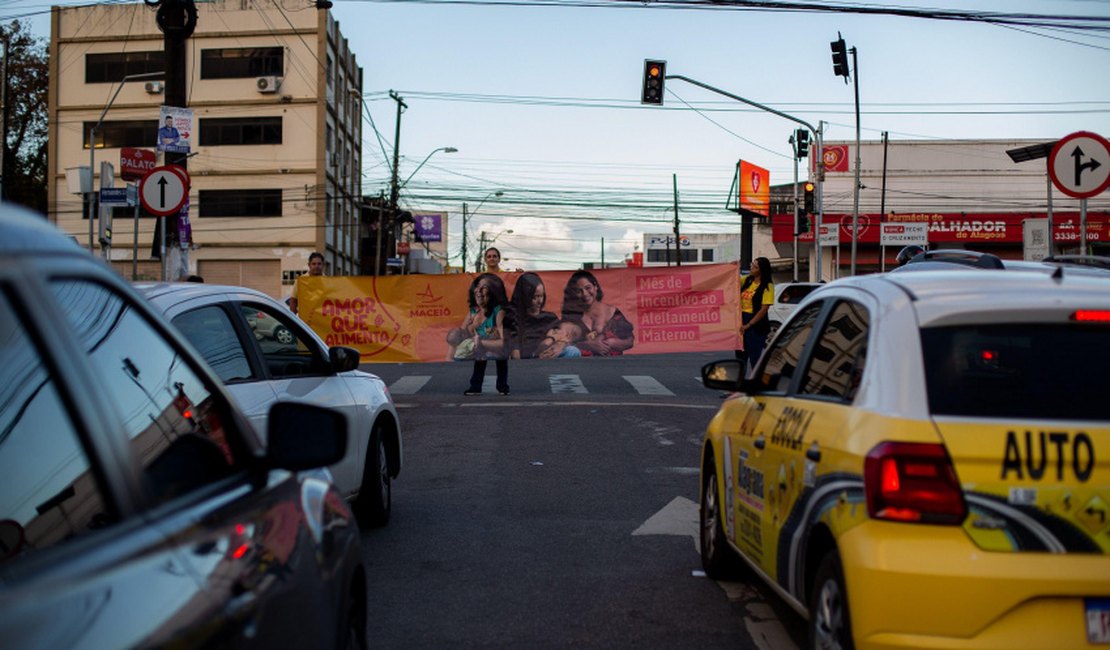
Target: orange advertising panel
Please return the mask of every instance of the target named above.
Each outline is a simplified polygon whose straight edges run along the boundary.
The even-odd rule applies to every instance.
[[[513,309],[511,321],[518,324],[515,334],[508,334],[515,342],[527,327],[539,327],[529,338],[540,348],[556,340],[588,357],[593,337],[626,337],[624,345],[614,345],[610,355],[729,350],[738,348],[738,266],[733,264],[496,274],[507,299],[527,287],[530,297],[542,293],[547,298],[525,301],[518,295],[519,304],[532,304],[533,313],[519,317]],[[299,280],[300,317],[331,346],[342,345],[359,349],[363,362],[431,362],[458,359],[456,346],[448,343],[448,335],[467,322],[470,311],[467,297],[478,280],[491,274],[446,275],[368,276],[332,277],[303,275]],[[596,312],[607,316],[606,322],[586,317],[585,326],[575,298],[588,282]],[[568,320],[579,325],[567,334],[557,326]],[[537,356],[534,346],[522,356]]]
[[[739,193],[741,209],[747,210],[765,216],[769,216],[769,195],[770,186],[769,171],[746,161],[739,161]]]

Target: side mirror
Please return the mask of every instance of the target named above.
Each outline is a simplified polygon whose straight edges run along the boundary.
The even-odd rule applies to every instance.
[[[356,370],[360,363],[360,353],[354,348],[342,346],[329,347],[329,358],[332,370],[335,372],[342,372]]]
[[[745,364],[742,360],[726,359],[708,363],[702,367],[701,374],[703,385],[712,389],[739,392],[750,392],[751,385],[744,377]]]
[[[346,453],[347,445],[347,417],[338,411],[314,405],[294,402],[278,402],[271,407],[268,417],[267,459],[270,466],[293,471],[313,469],[330,466],[342,460]]]

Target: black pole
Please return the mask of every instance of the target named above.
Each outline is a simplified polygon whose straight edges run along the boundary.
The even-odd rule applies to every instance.
[[[161,0],[158,4],[156,20],[164,35],[165,69],[165,105],[172,107],[187,108],[186,40],[193,34],[197,20],[197,12],[193,0]],[[174,214],[159,220],[164,226],[162,235],[165,239],[166,247],[179,246],[178,215]],[[164,162],[175,164],[187,169],[187,155],[181,154],[171,157],[167,151]]]

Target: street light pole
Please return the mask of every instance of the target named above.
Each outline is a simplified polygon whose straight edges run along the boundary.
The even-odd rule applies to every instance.
[[[93,217],[94,205],[93,194],[95,190],[93,181],[95,150],[95,134],[101,125],[107,113],[113,104],[125,83],[131,80],[161,78],[165,76],[165,72],[152,72],[128,75],[124,75],[97,121],[89,130],[89,147],[90,153],[89,176],[89,192],[87,196],[87,210],[89,222],[88,231],[88,247],[91,254],[94,248],[94,230]]]
[[[440,147],[430,152],[414,170],[399,186],[398,190],[403,189],[411,179],[424,165],[436,153],[441,151],[445,153],[454,153],[458,151],[458,149],[454,147]]]

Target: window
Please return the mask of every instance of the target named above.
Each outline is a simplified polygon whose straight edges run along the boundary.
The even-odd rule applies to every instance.
[[[200,120],[200,146],[231,145],[282,144],[282,117],[259,117],[257,118],[204,118]]]
[[[282,76],[284,69],[284,49],[280,47],[262,48],[210,49],[201,51],[201,79],[212,79],[251,78],[262,76]]]
[[[967,325],[922,329],[921,338],[929,407],[937,415],[1001,418],[1012,420],[1105,420],[1107,411],[1105,381],[1100,378],[1110,364],[1110,327],[1103,325],[1017,323],[1013,324]]]
[[[702,249],[701,254],[701,261],[704,262],[710,262],[710,263],[714,261],[714,249]]]
[[[278,189],[257,189],[255,190],[200,190],[198,212],[199,217],[282,217],[282,191]]]
[[[235,440],[228,438],[224,426],[228,418],[223,404],[214,398],[211,388],[192,369],[178,351],[122,297],[100,285],[80,280],[57,280],[50,285],[63,311],[77,335],[78,343],[87,353],[99,381],[123,419],[124,434],[140,462],[155,503],[161,503],[213,483],[231,474],[242,451]]]
[[[0,294],[0,541],[0,568],[16,557],[24,557],[110,523],[115,517],[105,511],[109,501],[102,492],[66,407],[62,403],[53,377],[9,302]]]
[[[327,368],[325,361],[318,355],[313,353],[313,348],[306,344],[298,330],[284,316],[264,305],[242,304],[240,308],[243,316],[254,333],[270,375],[274,378],[284,378],[325,373]]]
[[[799,393],[835,398],[850,402],[854,397],[862,377],[867,349],[868,323],[868,313],[863,306],[853,302],[841,301],[834,308],[814,348]]]
[[[754,378],[764,390],[775,392],[785,392],[789,387],[822,306],[819,302],[808,307],[775,337],[773,346],[763,354],[764,364],[753,373]]]
[[[206,306],[184,313],[174,318],[173,323],[205,359],[223,382],[230,383],[254,378],[245,352],[228,313],[217,306]]]
[[[157,134],[159,126],[157,120],[123,120],[121,121],[106,121],[102,123],[95,133],[97,148],[140,147],[153,147],[157,142]],[[84,149],[89,149],[88,137],[91,129],[95,126],[96,122],[83,122],[83,135]]]
[[[121,52],[86,54],[86,76],[85,83],[101,83],[122,81],[125,76],[145,73],[162,72],[166,70],[164,51]]]
[[[648,249],[647,261],[661,263],[673,262],[675,257],[673,249]],[[684,262],[697,262],[698,251],[695,249],[680,249],[680,259]]]

